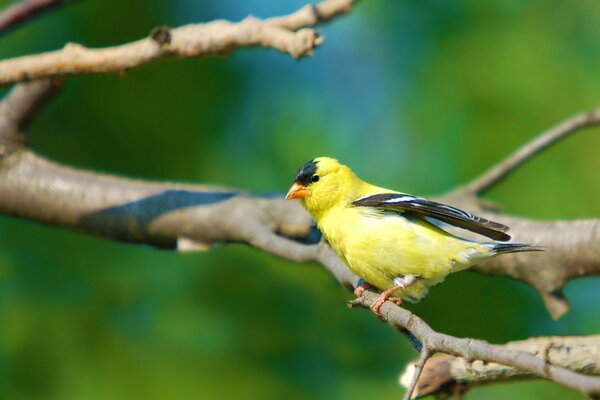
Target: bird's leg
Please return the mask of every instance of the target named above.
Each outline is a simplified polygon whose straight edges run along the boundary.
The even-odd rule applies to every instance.
[[[374,303],[370,307],[372,312],[379,317],[381,317],[380,309],[383,304],[396,292],[404,288],[404,287],[399,285],[383,291]]]
[[[395,293],[400,290],[404,289],[416,282],[416,276],[412,275],[407,275],[402,277],[398,277],[394,279],[395,286],[382,292],[376,301],[372,304],[370,308],[375,315],[381,317],[380,309],[383,304]],[[392,301],[397,305],[402,306],[402,298],[395,298],[389,300]]]
[[[370,288],[370,284],[363,279],[359,279],[358,284],[354,291],[354,295],[358,298],[362,297],[363,294],[366,290]]]

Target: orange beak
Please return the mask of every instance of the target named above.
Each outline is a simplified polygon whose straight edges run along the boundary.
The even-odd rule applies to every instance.
[[[289,190],[285,198],[286,199],[301,199],[305,198],[308,193],[307,188],[303,185],[299,183],[295,182]]]

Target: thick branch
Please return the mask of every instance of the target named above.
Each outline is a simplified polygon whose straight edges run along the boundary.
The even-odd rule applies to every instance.
[[[215,242],[240,241],[239,232],[245,230],[243,240],[265,250],[296,260],[302,260],[308,256],[298,249],[298,244],[267,234],[273,225],[287,224],[282,218],[291,218],[304,224],[293,228],[297,232],[310,232],[311,220],[299,205],[272,200],[236,196],[229,200],[214,191],[233,191],[207,187],[134,181],[67,168],[47,161],[28,152],[20,152],[6,158],[0,165],[0,212],[52,224],[78,229],[120,240],[170,247],[197,248],[189,240],[208,245]],[[548,249],[543,253],[523,253],[498,257],[473,268],[477,271],[493,275],[506,276],[523,281],[534,287],[541,296],[553,317],[557,318],[569,309],[561,290],[567,282],[576,277],[600,274],[600,251],[597,245],[600,237],[600,221],[593,219],[573,221],[559,221],[543,222],[511,217],[484,209],[477,198],[464,192],[455,192],[438,199],[510,226],[515,241],[543,244]],[[18,86],[0,106],[0,145],[7,138],[16,137],[35,109],[47,99],[48,85],[43,83],[32,83]],[[241,222],[245,219],[229,220],[224,216],[233,214],[238,202],[244,203],[244,213],[261,216],[251,230]],[[191,221],[198,221],[194,232],[184,231]],[[223,204],[233,208],[221,214]],[[218,229],[221,224],[230,229],[225,232]],[[277,204],[274,211],[267,209],[272,204]],[[285,213],[278,214],[279,207],[285,209]],[[270,221],[271,225],[265,225],[264,221]],[[206,191],[213,193],[207,198]]]
[[[276,199],[265,199],[248,197],[224,188],[137,181],[86,172],[57,165],[24,150],[7,157],[0,165],[0,210],[4,213],[51,224],[73,228],[114,239],[170,248],[181,248],[180,243],[186,243],[186,249],[206,248],[212,244],[223,242],[243,242],[295,261],[318,261],[324,265],[348,288],[355,286],[358,279],[347,270],[341,261],[327,245],[305,245],[281,236],[302,238],[307,236],[311,227],[311,219],[297,203]],[[600,390],[600,384],[563,369],[541,365],[517,352],[506,350],[501,351],[482,342],[454,338],[434,332],[422,321],[408,311],[399,308],[388,302],[382,308],[382,312],[395,327],[406,329],[431,350],[510,365],[568,386],[590,393]],[[368,306],[376,295],[369,293],[360,305]]]
[[[480,361],[468,361],[463,358],[444,354],[438,354],[428,360],[422,373],[414,393],[414,397],[423,397],[428,395],[446,393],[451,394],[464,391],[479,385],[510,380],[535,378],[533,373],[495,363],[484,363]],[[583,374],[600,376],[600,336],[545,337],[533,338],[522,341],[510,342],[500,347],[512,350],[527,352],[553,365],[560,366]],[[410,363],[401,378],[401,384],[407,388],[413,376],[413,367]]]
[[[0,62],[0,86],[20,81],[55,76],[96,73],[122,72],[138,66],[169,57],[197,57],[227,53],[237,48],[259,46],[275,49],[289,54],[296,59],[312,55],[313,49],[321,44],[322,40],[313,29],[300,29],[349,11],[353,0],[328,0],[312,8],[312,17],[307,16],[306,8],[287,16],[265,21],[250,17],[236,23],[221,20],[200,24],[191,24],[177,28],[159,27],[152,31],[149,37],[118,46],[99,49],[89,49],[77,44],[70,43],[60,50],[10,59]]]
[[[505,255],[491,259],[474,266],[471,270],[491,275],[504,276],[522,281],[532,286],[540,295],[553,318],[557,319],[569,310],[569,304],[562,292],[563,287],[571,280],[578,277],[600,275],[600,219],[589,219],[565,221],[537,221],[509,216],[505,214],[492,212],[486,209],[476,197],[466,195],[458,196],[454,193],[440,198],[440,201],[452,204],[481,216],[511,226],[510,232],[515,242],[540,244],[546,247],[546,251],[539,253],[518,253]],[[469,236],[463,231],[457,233],[464,237]]]
[[[549,147],[570,135],[587,127],[595,126],[600,124],[600,107],[592,111],[579,114],[560,123],[560,124],[541,134],[533,140],[520,148],[514,153],[496,165],[474,180],[465,187],[460,189],[475,195],[481,195],[496,185],[529,160]]]
[[[544,254],[513,254],[490,260],[474,267],[473,270],[492,275],[506,276],[523,281],[534,287],[543,300],[552,317],[556,319],[569,310],[569,304],[562,292],[564,285],[572,279],[583,276],[600,275],[600,249],[597,244],[600,240],[600,220],[592,219],[569,221],[535,221],[513,217],[490,211],[478,196],[500,182],[530,159],[552,145],[572,134],[600,124],[600,107],[592,111],[579,114],[562,122],[523,146],[514,153],[464,187],[460,187],[449,194],[441,197],[440,201],[452,204],[487,218],[501,222],[511,227],[511,234],[515,241],[542,244],[548,248]]]
[[[424,321],[409,311],[399,307],[390,302],[385,302],[381,309],[382,314],[389,324],[398,329],[406,329],[423,344],[423,348],[433,352],[442,352],[450,355],[459,356],[469,360],[479,360],[484,363],[495,363],[510,366],[538,377],[548,379],[567,387],[581,391],[591,396],[600,396],[600,378],[581,374],[560,366],[554,365],[551,358],[545,357],[538,357],[525,351],[491,344],[483,341],[472,339],[458,338],[433,331]],[[367,291],[363,296],[350,304],[367,308],[376,301],[378,295]],[[596,362],[600,361],[597,357]]]
[[[56,7],[74,1],[72,0],[21,0],[10,5],[0,11],[0,35],[3,34],[29,19],[42,13],[50,10]]]
[[[311,228],[311,219],[297,203],[276,199],[265,199],[248,197],[224,188],[137,181],[86,172],[57,165],[24,150],[8,156],[0,165],[0,210],[4,213],[56,225],[73,228],[114,239],[176,249],[184,241],[187,251],[191,244],[203,249],[218,242],[244,242],[293,261],[317,261],[323,264],[348,288],[355,286],[358,279],[347,270],[341,261],[327,245],[304,245],[284,237],[306,238]],[[432,352],[439,351],[474,359],[505,364],[589,393],[596,393],[600,388],[599,382],[564,369],[548,365],[524,353],[495,347],[479,341],[454,338],[434,332],[425,323],[409,312],[388,302],[381,308],[391,325],[408,330]],[[369,306],[375,295],[369,292],[360,305]]]
[[[487,274],[494,275],[506,276],[523,281],[534,287],[542,299],[553,318],[557,319],[569,310],[569,304],[562,291],[564,286],[572,279],[580,277],[600,275],[600,252],[598,246],[600,242],[600,221],[596,219],[568,221],[543,222],[531,221],[516,218],[502,217],[501,221],[512,225],[519,233],[515,240],[530,243],[538,243],[547,246],[547,251],[537,257],[514,254],[496,258],[476,266],[473,270]]]
[[[223,242],[240,242],[253,243],[265,249],[278,244],[274,231],[280,231],[289,236],[306,236],[311,225],[309,216],[301,212],[299,204],[291,204],[282,199],[274,200],[255,198],[225,188],[177,184],[145,182],[92,173],[61,166],[24,150],[6,157],[0,166],[0,212],[45,223],[82,230],[86,232],[122,241],[148,244],[159,247],[176,248],[181,238],[188,246],[191,241],[203,246]]]

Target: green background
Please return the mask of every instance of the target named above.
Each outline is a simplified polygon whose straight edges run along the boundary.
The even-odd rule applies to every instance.
[[[565,118],[600,104],[600,7],[597,1],[363,1],[350,14],[320,28],[326,39],[313,58],[294,61],[289,56],[262,49],[237,51],[229,57],[166,61],[133,70],[125,75],[99,75],[68,78],[63,93],[47,107],[30,128],[31,146],[41,153],[66,164],[137,178],[222,184],[259,193],[285,193],[298,166],[317,155],[337,156],[367,181],[420,195],[440,194],[468,181],[543,130]],[[0,217],[0,398],[5,399],[194,399],[202,398],[325,399],[400,398],[402,391],[397,382],[405,364],[417,356],[402,336],[364,311],[346,309],[349,296],[320,265],[291,263],[242,245],[221,246],[205,253],[182,254],[119,243],[6,217]],[[565,287],[573,310],[557,322],[553,322],[532,289],[516,281],[463,272],[450,277],[413,309],[440,332],[500,342],[550,334],[591,334],[600,332],[599,278],[579,279]],[[262,17],[288,13],[305,4],[300,0],[198,1],[84,0],[42,17],[0,39],[0,58],[61,48],[68,40],[94,47],[117,44],[145,36],[156,25],[172,26],[221,18],[238,20],[249,14]],[[600,132],[595,128],[570,139],[530,163],[488,194],[489,199],[504,206],[508,213],[540,219],[570,219],[600,215],[599,186]],[[535,399],[584,397],[546,381],[477,388],[468,399],[512,398]]]

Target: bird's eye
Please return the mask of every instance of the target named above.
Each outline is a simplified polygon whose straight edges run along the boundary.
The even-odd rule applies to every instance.
[[[314,175],[311,177],[311,181],[314,182],[318,182],[320,178],[319,175]]]

